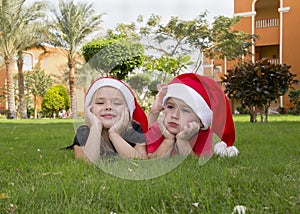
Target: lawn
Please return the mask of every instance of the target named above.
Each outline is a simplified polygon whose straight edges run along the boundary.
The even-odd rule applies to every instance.
[[[229,159],[214,156],[208,160],[204,160],[194,157],[183,159],[179,157],[164,160],[144,161],[129,161],[118,159],[106,160],[96,165],[87,164],[82,161],[74,160],[72,151],[59,149],[70,144],[74,135],[74,125],[72,119],[12,120],[0,119],[0,213],[152,213],[231,213],[236,205],[244,205],[247,213],[300,213],[300,117],[287,115],[271,115],[268,124],[257,123],[253,124],[249,123],[249,116],[235,115],[236,137],[236,145],[240,152],[239,156]]]

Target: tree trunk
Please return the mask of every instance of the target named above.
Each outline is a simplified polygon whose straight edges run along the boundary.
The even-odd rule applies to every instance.
[[[268,105],[266,106],[265,107],[265,113],[264,111],[265,115],[265,123],[268,123],[268,113],[269,105]]]
[[[25,89],[24,83],[23,66],[23,57],[22,52],[20,53],[18,53],[17,68],[18,66],[18,82],[19,100],[19,104],[20,118],[23,119],[27,119],[27,114],[26,103],[25,92],[24,87]]]
[[[13,75],[13,69],[14,65],[13,58],[14,57],[6,56],[4,58],[6,69],[7,88],[7,94],[8,110],[7,119],[15,119],[17,118],[15,102],[14,84]]]
[[[257,116],[257,114],[255,110],[255,107],[251,107],[253,106],[249,107],[250,117],[250,122],[255,123],[253,122],[257,122],[257,118],[256,120]]]
[[[70,92],[71,109],[71,117],[73,118],[77,118],[77,106],[75,92],[75,64],[72,59],[71,61],[70,58],[68,63],[69,69],[69,82]]]
[[[35,119],[39,118],[37,116],[37,97],[38,96],[34,95],[34,119]]]

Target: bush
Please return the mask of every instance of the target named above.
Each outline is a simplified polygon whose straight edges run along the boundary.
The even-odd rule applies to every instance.
[[[8,110],[6,109],[2,110],[0,110],[0,116],[5,115],[6,119],[8,115]]]
[[[69,96],[66,89],[63,85],[57,85],[52,87],[46,92],[46,93],[43,99],[42,104],[42,108],[41,112],[44,117],[54,117],[54,114],[58,116],[58,112],[63,109],[68,110],[70,107],[70,101]]]

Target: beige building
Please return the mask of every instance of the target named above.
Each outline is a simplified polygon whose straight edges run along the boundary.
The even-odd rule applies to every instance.
[[[300,27],[300,2],[293,0],[234,0],[234,16],[238,16],[242,19],[234,26],[235,30],[242,31],[248,34],[254,34],[259,36],[259,39],[255,40],[254,44],[251,48],[252,56],[247,57],[243,60],[253,61],[254,62],[263,58],[268,58],[271,63],[278,63],[291,65],[291,73],[296,74],[294,85],[295,88],[300,88],[299,84],[300,74]],[[220,77],[225,74],[227,70],[233,67],[236,63],[232,61],[228,62],[219,60],[214,60],[210,61],[206,61],[204,74],[209,76],[213,74],[213,78],[218,81],[221,81]],[[292,105],[288,96],[288,93],[285,96],[281,97],[276,106],[283,107],[287,110]],[[232,104],[233,109],[239,104]]]
[[[300,5],[300,1],[290,0],[234,0],[234,10],[235,16],[239,16],[242,17],[239,23],[235,27],[236,30],[240,30],[249,33],[259,35],[260,38],[256,40],[251,50],[253,55],[250,60],[254,61],[264,58],[268,58],[271,63],[276,63],[292,65],[291,66],[290,72],[297,75],[294,83],[294,87],[299,88],[300,70],[300,62],[299,58],[300,52]],[[286,109],[291,106],[288,95],[287,94],[279,99],[280,106]]]
[[[59,76],[62,80],[64,76],[64,72],[68,70],[67,65],[67,59],[64,50],[57,48],[50,47],[46,47],[46,50],[38,49],[32,49],[28,51],[23,51],[23,56],[24,62],[23,71],[30,70],[39,62],[41,64],[41,68],[45,71],[46,74],[50,74]],[[5,89],[6,79],[5,65],[0,63],[0,110],[4,110],[7,109],[7,104],[6,100],[4,96]],[[83,107],[84,95],[83,90],[77,88],[76,92],[77,108],[78,113],[81,114],[83,113]],[[38,112],[41,107],[40,105],[42,100],[41,97],[38,101],[39,103],[38,108]],[[17,68],[15,64],[15,72],[17,75]],[[66,85],[66,88],[69,89],[69,85]]]

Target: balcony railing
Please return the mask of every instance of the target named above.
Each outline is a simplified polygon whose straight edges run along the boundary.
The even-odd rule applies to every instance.
[[[279,59],[277,58],[271,58],[267,60],[269,63],[274,64],[279,64]],[[255,62],[259,62],[261,60],[258,60]]]
[[[269,62],[272,64],[279,64],[279,59],[275,58],[273,59],[268,59],[268,63]]]
[[[256,20],[256,28],[262,28],[275,27],[279,26],[279,18],[273,18],[269,19],[266,19]]]

